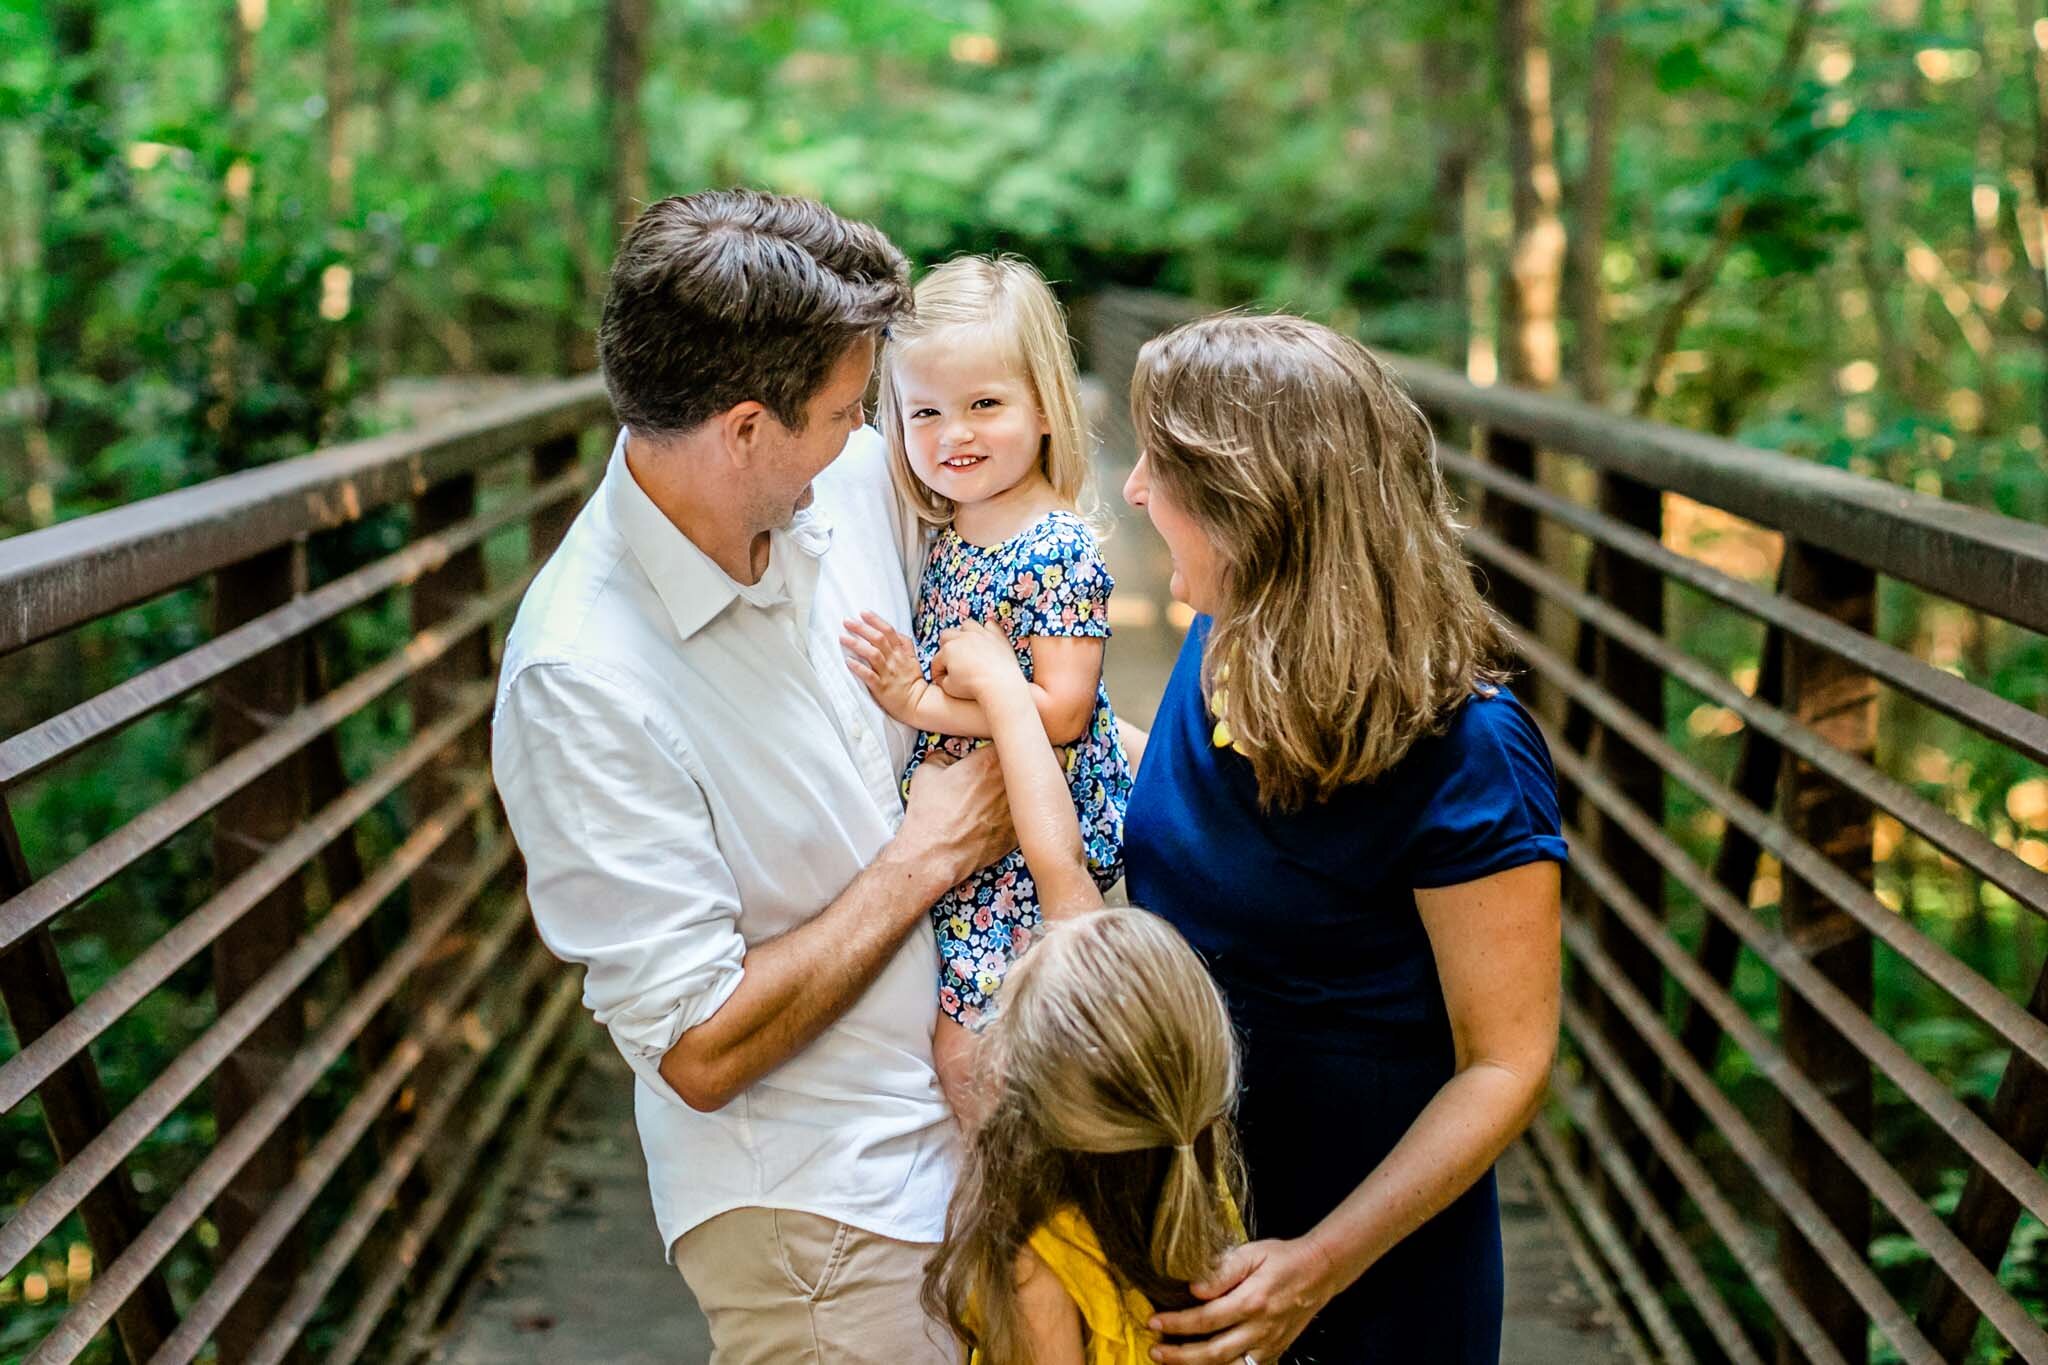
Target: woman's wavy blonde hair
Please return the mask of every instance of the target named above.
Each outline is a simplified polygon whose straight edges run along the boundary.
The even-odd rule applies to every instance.
[[[970,1138],[965,1171],[948,1211],[946,1240],[927,1265],[923,1302],[993,1365],[1027,1365],[1031,1358],[1016,1299],[1016,1261],[1035,1230],[1063,1208],[1075,1208],[1093,1230],[1115,1276],[1163,1310],[1194,1306],[1188,1285],[1210,1273],[1240,1237],[1231,1206],[1243,1207],[1244,1180],[1231,1120],[1238,1083],[1238,1052],[1224,1000],[1195,952],[1168,923],[1139,909],[1098,910],[1058,924],[1019,962],[1005,984],[1003,1009],[987,1033],[984,1057],[997,1090],[990,1112]]]
[[[1213,541],[1222,578],[1204,663],[1205,696],[1226,677],[1228,729],[1253,766],[1262,806],[1292,810],[1389,771],[1420,737],[1440,729],[1461,700],[1501,683],[1502,628],[1474,584],[1426,419],[1384,365],[1361,344],[1327,327],[1293,316],[1222,315],[1193,321],[1148,342],[1140,351],[1130,395],[1134,426],[1155,483],[1190,514]]]
[[[894,482],[925,524],[939,528],[953,523],[954,503],[925,486],[910,466],[905,441],[905,419],[895,364],[909,350],[957,329],[971,329],[990,337],[1029,386],[1048,430],[1041,457],[1046,477],[1064,505],[1094,521],[1089,495],[1089,440],[1080,400],[1076,364],[1063,312],[1043,276],[1026,261],[1011,255],[958,257],[931,270],[914,288],[914,313],[891,323],[883,350],[878,402],[880,427],[887,443]]]

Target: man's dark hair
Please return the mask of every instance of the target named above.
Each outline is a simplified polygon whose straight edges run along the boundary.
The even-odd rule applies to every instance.
[[[879,229],[842,218],[815,201],[745,190],[721,190],[667,198],[648,207],[627,232],[612,269],[598,337],[600,361],[617,419],[637,433],[678,435],[741,402],[759,401],[790,430],[802,430],[808,404],[849,346],[908,309],[911,300],[906,259]]]

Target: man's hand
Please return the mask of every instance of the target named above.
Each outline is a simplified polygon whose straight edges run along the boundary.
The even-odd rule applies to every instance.
[[[948,886],[956,885],[1018,847],[1002,776],[994,746],[987,746],[956,762],[939,749],[928,755],[912,777],[904,821],[894,842],[910,855],[930,859],[933,866],[948,870]]]
[[[740,986],[710,1018],[684,1032],[659,1063],[661,1074],[685,1104],[704,1112],[716,1110],[807,1045],[865,990],[909,933],[918,932],[930,905],[950,888],[1008,852],[1016,842],[993,747],[954,763],[942,751],[928,756],[913,779],[909,804],[898,832],[848,889],[813,920],[747,949]]]
[[[932,686],[926,679],[911,641],[875,612],[864,612],[859,620],[845,620],[841,642],[848,655],[848,668],[867,687],[880,709],[901,723],[916,726],[916,711],[924,690]]]

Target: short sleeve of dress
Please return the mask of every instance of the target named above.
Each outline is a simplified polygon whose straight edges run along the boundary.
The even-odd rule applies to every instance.
[[[1115,583],[1103,562],[1094,535],[1079,517],[1064,512],[1048,516],[1019,548],[1009,586],[1010,632],[1011,638],[1068,636],[1106,638],[1111,634],[1107,607]]]
[[[1438,744],[1437,759],[1425,775],[1433,790],[1415,793],[1422,805],[1405,856],[1408,885],[1420,889],[1454,886],[1536,861],[1567,861],[1567,849],[1561,831],[1556,779],[1546,743],[1531,716],[1511,694],[1502,689],[1496,696],[1467,700]]]

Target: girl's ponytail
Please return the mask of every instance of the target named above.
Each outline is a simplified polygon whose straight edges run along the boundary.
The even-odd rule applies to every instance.
[[[1172,1150],[1151,1228],[1150,1254],[1152,1269],[1168,1280],[1190,1282],[1201,1280],[1214,1270],[1219,1246],[1228,1244],[1230,1232],[1219,1215],[1219,1194],[1215,1171],[1214,1123],[1204,1127],[1194,1142],[1178,1143]],[[1196,1145],[1208,1146],[1211,1159],[1206,1172]]]

